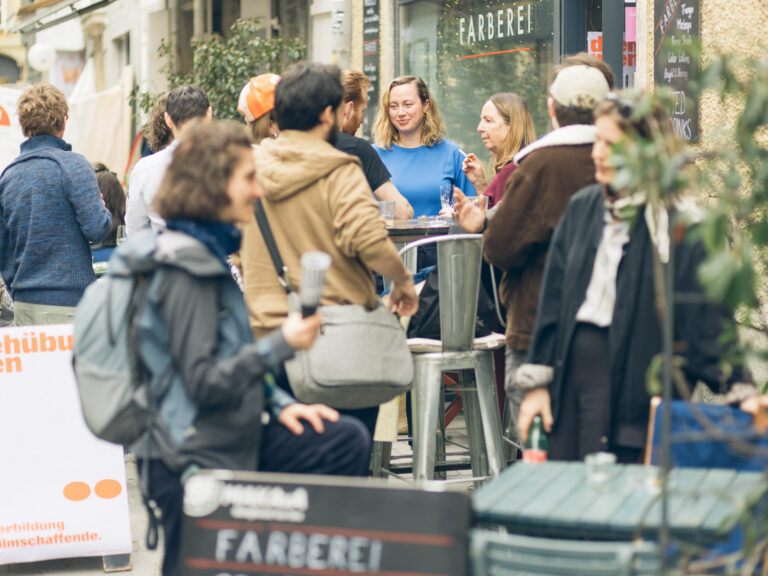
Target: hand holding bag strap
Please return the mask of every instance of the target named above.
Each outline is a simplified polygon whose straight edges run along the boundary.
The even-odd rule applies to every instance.
[[[271,227],[265,213],[261,199],[257,199],[254,206],[254,214],[268,250],[277,274],[279,282],[288,295],[293,291],[287,278],[287,269],[281,257],[271,230]]]

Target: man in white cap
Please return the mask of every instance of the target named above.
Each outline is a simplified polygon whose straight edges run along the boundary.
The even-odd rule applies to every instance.
[[[565,60],[558,70],[550,87],[547,103],[553,130],[517,153],[514,160],[518,166],[506,183],[504,195],[492,218],[478,221],[479,213],[458,193],[456,210],[458,222],[466,229],[473,231],[484,230],[484,250],[486,260],[504,272],[500,287],[500,298],[507,311],[505,385],[510,404],[511,422],[505,422],[505,433],[516,437],[515,423],[523,394],[516,388],[513,377],[515,369],[524,362],[534,327],[543,272],[550,241],[572,195],[581,189],[595,182],[591,151],[595,140],[594,109],[605,97],[613,83],[613,75],[603,62],[586,55],[577,55]]]

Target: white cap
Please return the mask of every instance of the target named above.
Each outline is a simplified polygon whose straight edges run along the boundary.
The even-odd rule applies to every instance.
[[[574,65],[562,69],[557,75],[550,88],[550,93],[556,102],[570,108],[593,109],[604,100],[606,95],[609,91],[609,85],[602,72],[595,67],[584,65]]]

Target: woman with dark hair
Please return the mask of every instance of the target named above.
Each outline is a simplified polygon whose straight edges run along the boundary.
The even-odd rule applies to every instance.
[[[264,193],[258,182],[250,142],[240,125],[194,120],[184,130],[153,205],[167,223],[167,230],[159,234],[155,253],[159,266],[152,278],[142,318],[155,319],[139,326],[140,353],[154,391],[167,385],[150,432],[134,446],[143,480],[149,483],[149,495],[160,507],[165,537],[164,576],[181,574],[178,557],[183,479],[200,467],[296,473],[366,475],[370,456],[370,436],[357,420],[341,416],[328,406],[299,404],[286,392],[274,386],[271,374],[279,371],[295,350],[310,348],[321,324],[320,316],[289,315],[281,327],[254,343],[243,298],[226,265],[227,256],[240,247],[240,233],[234,224],[250,219],[254,201]],[[128,238],[112,258],[131,258],[132,251],[140,248],[149,231]]]
[[[612,451],[620,462],[638,462],[646,442],[650,400],[645,377],[653,358],[662,351],[661,328],[657,313],[654,285],[654,251],[659,261],[668,262],[671,245],[675,241],[672,271],[676,292],[702,294],[696,272],[705,255],[701,245],[687,238],[677,241],[668,235],[668,221],[682,212],[682,206],[670,211],[650,205],[645,191],[632,192],[616,187],[617,157],[612,151],[615,146],[630,147],[645,138],[664,143],[670,155],[684,145],[675,135],[665,110],[658,103],[639,119],[635,113],[636,98],[611,95],[595,111],[597,134],[592,153],[597,183],[575,194],[556,230],[547,259],[535,329],[526,364],[519,367],[514,380],[527,394],[520,408],[518,426],[524,442],[534,415],[541,414],[545,430],[549,431],[549,457],[553,460],[578,460],[593,452]],[[674,346],[686,358],[681,368],[690,382],[701,380],[717,391],[731,386],[737,376],[724,374],[720,367],[725,326],[733,321],[703,297],[674,302]],[[741,383],[742,395],[752,395],[741,407],[753,413],[764,400],[751,385]]]
[[[173,140],[173,134],[165,119],[166,106],[168,95],[167,93],[160,96],[151,109],[148,121],[143,130],[143,134],[149,146],[151,153],[155,153],[166,148]]]
[[[441,187],[446,185],[458,187],[469,195],[474,195],[475,189],[462,170],[462,164],[465,156],[456,144],[445,139],[445,127],[436,103],[423,80],[415,76],[402,76],[392,81],[382,95],[373,130],[376,150],[392,176],[392,182],[413,208],[415,216],[437,215],[441,209]]]
[[[113,250],[117,244],[118,229],[125,224],[125,212],[126,196],[123,188],[115,173],[111,171],[102,163],[95,163],[93,166],[95,171],[97,183],[105,205],[112,215],[112,224],[109,234],[99,243],[90,244],[94,263],[107,261],[111,255]]]

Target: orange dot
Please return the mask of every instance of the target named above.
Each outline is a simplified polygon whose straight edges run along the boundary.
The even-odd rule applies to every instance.
[[[63,494],[66,499],[73,501],[82,501],[89,497],[90,493],[90,488],[87,483],[79,482],[71,482],[64,487]]]
[[[113,479],[106,479],[100,481],[95,485],[94,490],[97,496],[101,498],[108,499],[117,497],[122,491],[122,487],[120,483]]]

